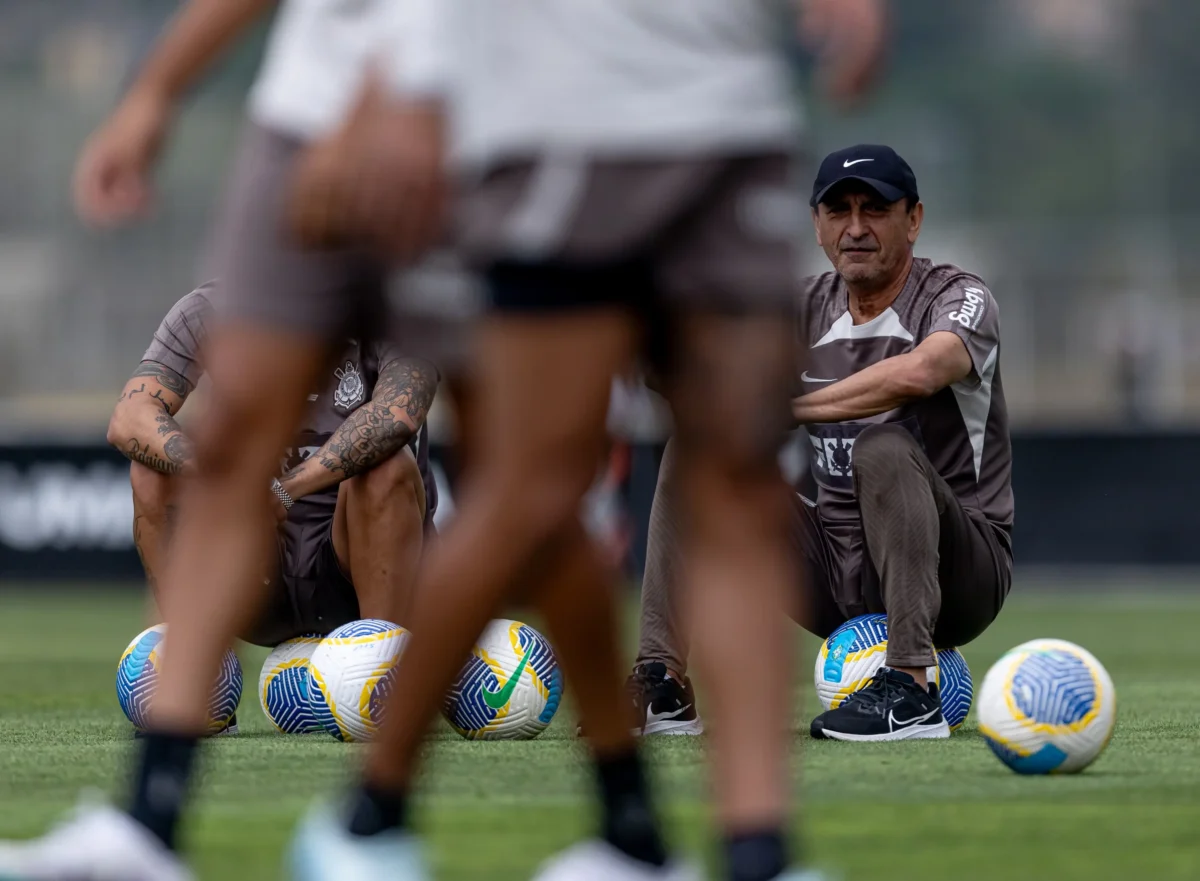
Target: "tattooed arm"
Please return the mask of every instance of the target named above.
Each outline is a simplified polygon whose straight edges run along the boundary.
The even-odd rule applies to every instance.
[[[190,472],[194,467],[192,444],[174,418],[191,390],[186,380],[173,370],[153,361],[143,361],[127,383],[116,405],[108,426],[107,441],[131,460],[165,474],[172,475]]]
[[[281,479],[282,485],[293,498],[299,498],[325,489],[373,468],[397,453],[417,434],[426,418],[436,392],[438,377],[436,369],[427,362],[414,359],[398,359],[385,365],[380,373],[371,399],[352,413],[333,433],[329,440],[315,453]]]

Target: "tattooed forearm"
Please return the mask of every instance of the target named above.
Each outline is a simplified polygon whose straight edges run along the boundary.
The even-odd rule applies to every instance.
[[[145,383],[143,382],[140,387],[135,389],[131,387],[127,388],[120,396],[118,399],[118,403],[130,399],[136,395],[145,392]]]
[[[169,460],[181,468],[194,457],[194,448],[191,441],[184,434],[175,434],[164,443],[164,452]]]
[[[158,401],[164,412],[168,415],[172,413],[172,404],[163,396],[161,388],[150,395],[151,398]]]
[[[186,397],[188,393],[188,385],[183,376],[159,363],[152,361],[142,361],[133,374],[133,378],[144,377],[150,377],[159,382],[163,387],[181,397]]]
[[[371,401],[352,414],[334,433],[328,442],[317,452],[316,457],[325,468],[344,479],[366,472],[396,453],[411,440],[416,432],[410,425],[393,417],[388,408]]]
[[[310,459],[281,478],[281,484],[297,497],[370,470],[400,451],[422,427],[431,406],[437,385],[437,372],[432,366],[420,361],[406,360],[391,363],[380,373],[371,400],[352,413],[333,433],[329,440]],[[313,473],[314,463],[323,467],[325,474]]]
[[[149,445],[143,445],[135,438],[130,438],[123,452],[130,460],[165,474],[172,475],[180,473],[183,467],[182,461],[178,462],[158,456]]]

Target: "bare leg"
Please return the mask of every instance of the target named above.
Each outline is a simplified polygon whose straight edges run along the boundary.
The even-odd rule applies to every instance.
[[[205,731],[208,693],[224,653],[238,633],[252,622],[264,594],[263,574],[270,566],[275,526],[268,488],[271,475],[278,469],[279,454],[300,419],[307,391],[317,380],[324,361],[324,347],[313,340],[244,326],[215,329],[206,355],[213,392],[210,410],[194,434],[200,474],[181,488],[179,527],[163,575],[163,608],[170,632],[153,712],[157,730],[192,736]]]
[[[615,626],[616,610],[602,571],[577,519],[579,503],[591,483],[605,443],[605,423],[611,378],[628,360],[634,336],[632,322],[622,313],[591,313],[494,319],[481,338],[478,405],[464,422],[475,436],[468,441],[472,471],[455,521],[433,551],[417,592],[412,621],[413,636],[399,667],[422,671],[409,688],[396,693],[381,737],[372,750],[350,824],[352,833],[367,835],[403,824],[406,799],[424,735],[472,642],[503,599],[516,593],[522,577],[532,576],[571,687],[577,691],[586,717],[597,726],[592,735],[605,811],[604,833],[609,842],[634,858],[661,865],[666,856],[647,802],[644,780],[624,708]]]
[[[147,604],[147,612],[152,624],[160,621],[161,596],[159,580],[165,564],[168,542],[175,510],[174,505],[175,484],[169,476],[135,462],[130,465],[130,478],[134,511],[133,534],[136,549],[143,566],[151,595]]]
[[[407,620],[424,543],[425,490],[415,458],[407,448],[372,470],[342,483],[335,515],[333,533],[334,550],[343,569],[349,573],[358,599],[360,615],[364,618],[379,618],[403,625]]]
[[[431,553],[413,604],[412,637],[399,668],[421,670],[405,689],[396,692],[380,738],[371,751],[366,771],[371,784],[391,790],[408,789],[424,736],[473,641],[535,557],[577,514],[578,504],[590,484],[603,446],[610,378],[628,358],[634,333],[624,314],[587,314],[546,318],[495,318],[480,339],[479,418],[471,421],[488,432],[487,443],[471,442],[472,468],[456,518]],[[571,369],[547,370],[546,365],[571,365]]]
[[[768,832],[779,839],[780,861],[789,791],[789,757],[791,737],[789,631],[786,614],[799,577],[787,540],[789,493],[778,471],[777,454],[786,428],[790,353],[786,326],[778,318],[730,319],[714,316],[694,316],[682,326],[682,361],[668,389],[675,411],[682,508],[686,513],[683,556],[696,665],[708,684],[708,716],[712,723],[714,784],[721,826],[731,841],[746,833]]]

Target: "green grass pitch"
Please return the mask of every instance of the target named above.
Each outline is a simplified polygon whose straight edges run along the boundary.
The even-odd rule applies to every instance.
[[[977,684],[992,661],[1008,648],[1031,637],[1052,636],[1078,641],[1099,656],[1114,678],[1119,702],[1117,731],[1106,754],[1089,771],[1073,777],[1017,778],[991,756],[970,722],[950,740],[865,746],[811,741],[798,733],[794,780],[804,808],[799,822],[806,848],[818,863],[838,870],[844,878],[902,881],[1049,879],[1200,879],[1200,595],[1151,593],[1022,595],[1021,585],[993,630],[964,650]],[[114,677],[118,654],[141,627],[144,606],[137,592],[8,591],[0,593],[0,837],[21,837],[39,832],[90,786],[123,798],[122,772],[132,751],[128,727],[115,700]],[[545,736],[531,743],[467,743],[443,726],[434,745],[419,804],[439,879],[525,880],[540,860],[591,828],[589,792],[568,704]],[[240,711],[242,736],[211,743],[186,841],[201,879],[278,879],[281,852],[295,819],[314,796],[338,791],[361,752],[321,736],[285,737],[272,734],[253,693],[264,651],[246,648],[242,653],[246,683]],[[697,739],[651,738],[648,749],[674,841],[695,855],[712,859],[703,747]],[[798,680],[808,691],[815,641],[804,640],[798,660]],[[797,731],[805,731],[814,706],[810,695],[797,714]]]

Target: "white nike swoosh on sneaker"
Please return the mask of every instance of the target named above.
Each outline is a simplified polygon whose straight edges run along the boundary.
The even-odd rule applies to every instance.
[[[801,376],[801,381],[808,383],[829,383],[839,381],[835,378],[818,378],[810,376],[807,371],[804,371]]]
[[[656,713],[652,710],[648,708],[647,713],[647,724],[656,722],[672,720],[676,719],[688,711],[692,705],[687,705],[678,710],[668,713]]]
[[[918,716],[905,720],[901,720],[896,718],[893,710],[889,711],[889,726],[890,730],[895,731],[913,726],[929,720],[930,718],[938,713],[937,707],[924,715]]]

